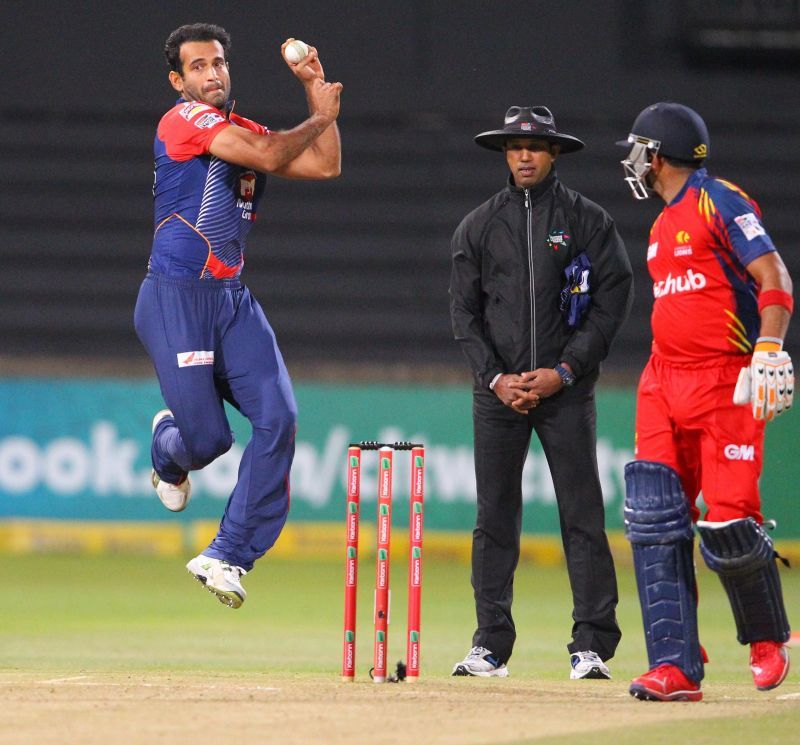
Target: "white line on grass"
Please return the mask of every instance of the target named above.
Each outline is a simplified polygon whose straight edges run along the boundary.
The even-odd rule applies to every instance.
[[[126,687],[174,688],[174,684],[162,683],[137,683],[101,682],[85,680],[89,676],[73,676],[75,677],[38,681],[41,684],[65,684],[81,686]],[[211,684],[178,684],[182,688],[205,689],[218,689],[223,688],[229,691],[269,691],[274,692],[282,690],[278,687],[256,686],[223,686]]]
[[[52,680],[37,681],[41,684],[57,684],[86,679],[89,677],[81,674],[81,676],[75,676],[63,678],[51,679]]]

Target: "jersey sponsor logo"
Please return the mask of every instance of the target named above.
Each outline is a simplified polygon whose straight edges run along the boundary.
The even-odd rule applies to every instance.
[[[201,365],[214,365],[214,351],[191,351],[191,352],[177,353],[177,360],[179,368]]]
[[[686,246],[676,246],[674,249],[674,256],[676,257],[693,255],[693,251],[692,246],[688,245]]]
[[[647,261],[651,261],[656,257],[658,249],[658,242],[654,242],[648,246],[647,255]]]
[[[685,275],[673,277],[671,273],[663,280],[654,283],[653,288],[654,297],[658,298],[674,294],[690,292],[702,289],[706,286],[707,282],[706,277],[702,274],[688,269]]]
[[[747,445],[727,444],[724,448],[724,454],[726,459],[734,461],[755,461],[755,451],[753,445]]]
[[[737,224],[749,242],[759,236],[765,235],[766,233],[757,216],[753,213],[747,213],[734,218],[735,223]]]
[[[211,108],[209,105],[195,102],[188,102],[180,109],[179,113],[181,117],[189,121],[197,114],[203,111],[205,111]]]
[[[256,213],[253,212],[253,202],[240,199],[237,199],[236,204],[237,209],[241,209],[241,218],[248,221],[256,221]]]
[[[213,127],[218,123],[224,121],[224,117],[216,113],[207,113],[197,119],[194,123],[195,126],[201,129],[205,129]]]

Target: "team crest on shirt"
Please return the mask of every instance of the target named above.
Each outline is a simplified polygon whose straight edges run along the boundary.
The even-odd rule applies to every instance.
[[[243,171],[240,176],[239,185],[240,198],[245,201],[252,201],[254,196],[256,179],[256,175],[253,170]]]
[[[691,239],[690,235],[687,231],[681,230],[676,234],[675,239],[678,245],[675,246],[673,252],[675,257],[693,255],[692,246],[688,245]]]
[[[568,248],[570,237],[564,230],[555,230],[550,232],[547,241],[548,246],[556,252],[559,248],[559,247]]]

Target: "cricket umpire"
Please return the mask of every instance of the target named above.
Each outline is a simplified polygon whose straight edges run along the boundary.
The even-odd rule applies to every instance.
[[[453,331],[473,371],[474,450],[477,491],[477,522],[473,533],[472,578],[478,623],[468,655],[453,668],[453,674],[506,677],[516,635],[511,611],[514,573],[519,559],[522,510],[522,474],[533,429],[540,441],[553,479],[574,606],[570,661],[570,678],[610,678],[605,661],[613,656],[621,635],[614,615],[618,599],[615,571],[605,531],[603,502],[596,459],[596,412],[594,390],[601,364],[632,303],[632,269],[613,221],[601,207],[560,183],[554,165],[557,156],[583,149],[583,141],[558,131],[553,115],[545,106],[512,107],[507,111],[503,128],[475,136],[478,145],[504,154],[511,173],[505,187],[465,217],[453,235],[450,304]]]

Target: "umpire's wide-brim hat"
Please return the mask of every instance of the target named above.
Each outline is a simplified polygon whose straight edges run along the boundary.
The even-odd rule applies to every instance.
[[[584,143],[576,137],[558,132],[553,115],[549,109],[543,106],[530,106],[526,107],[512,106],[506,111],[503,129],[489,131],[478,134],[474,138],[477,144],[488,149],[501,152],[505,143],[508,139],[521,138],[541,139],[560,145],[560,153],[568,153],[578,151],[584,147]]]

